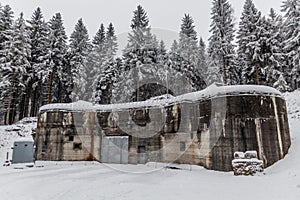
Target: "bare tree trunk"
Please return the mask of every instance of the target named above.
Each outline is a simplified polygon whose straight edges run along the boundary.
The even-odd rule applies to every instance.
[[[29,116],[29,105],[31,93],[31,89],[32,85],[31,80],[30,83],[27,85],[26,90],[24,108],[24,116],[27,117]]]
[[[227,83],[227,73],[226,68],[227,70],[227,65],[226,60],[224,55],[222,56],[223,62],[223,80],[226,85]]]
[[[26,94],[22,94],[20,99],[19,112],[19,120],[23,119],[25,116],[25,102]]]
[[[15,72],[13,72],[13,76],[12,78],[10,87],[9,92],[8,103],[6,115],[5,124],[12,124],[14,120],[14,115],[15,109],[13,109],[14,103],[14,90],[16,89],[15,84],[16,80],[15,79]]]
[[[12,124],[10,123],[11,113],[11,109],[12,111],[11,107],[13,105],[11,105],[12,103],[13,93],[12,89],[13,91],[13,85],[11,85],[9,91],[8,103],[6,111],[5,121],[5,125]]]
[[[255,78],[254,76],[255,80],[255,84],[258,85],[259,85],[259,65],[257,62],[255,65]]]
[[[53,80],[53,74],[55,73],[51,72],[50,75],[48,83],[48,97],[47,104],[50,104],[52,101],[52,94]]]
[[[32,97],[31,98],[31,105],[30,116],[32,117],[36,116],[37,97],[37,88],[34,88]]]

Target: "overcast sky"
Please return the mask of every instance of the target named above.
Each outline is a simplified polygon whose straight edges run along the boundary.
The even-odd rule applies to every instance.
[[[137,5],[141,4],[148,14],[151,26],[162,40],[170,40],[165,43],[170,43],[177,35],[179,31],[182,17],[183,17],[184,13],[189,13],[194,19],[198,36],[202,36],[206,41],[209,36],[209,32],[211,5],[212,0],[0,0],[2,6],[8,4],[11,6],[16,16],[23,12],[26,19],[30,18],[33,12],[37,7],[41,8],[46,20],[49,20],[55,13],[59,12],[62,14],[66,31],[69,37],[73,29],[79,18],[83,18],[84,24],[88,27],[90,38],[94,35],[102,22],[107,27],[108,23],[111,22],[115,25],[116,32],[121,40],[126,40],[126,32],[130,31],[130,24],[133,14],[133,10],[135,10]],[[271,7],[272,7],[278,12],[280,12],[281,0],[253,0],[256,6],[264,15],[268,14]],[[235,11],[236,27],[243,8],[244,0],[230,0],[230,1]]]

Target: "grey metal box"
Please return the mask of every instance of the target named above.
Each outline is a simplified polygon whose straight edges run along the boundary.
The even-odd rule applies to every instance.
[[[34,162],[34,142],[32,141],[16,141],[14,142],[12,160],[12,164],[23,163],[29,163]]]

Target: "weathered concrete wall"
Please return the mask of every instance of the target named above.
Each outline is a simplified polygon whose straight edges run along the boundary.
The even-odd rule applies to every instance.
[[[94,112],[89,112],[85,113],[79,112],[55,111],[51,111],[47,112],[39,113],[37,133],[35,138],[36,150],[35,156],[37,160],[91,160],[95,159],[100,160],[100,149],[101,135],[99,134],[101,130],[96,121],[98,121]]]
[[[233,96],[221,97],[208,101],[200,102],[200,124],[209,124],[208,130],[200,130],[199,135],[204,134],[209,135],[211,147],[210,146],[211,152],[206,156],[206,163],[201,163],[206,167],[210,169],[230,171],[232,169],[231,162],[235,151],[241,151],[256,150],[260,159],[264,161],[264,166],[267,167],[271,165],[275,162],[283,158],[286,153],[287,153],[291,143],[290,140],[287,116],[285,101],[279,97],[252,95],[250,96]],[[211,106],[213,101],[219,101],[226,102],[226,118],[221,118],[217,117],[215,112],[211,112]],[[206,141],[201,141],[201,145],[206,143]]]
[[[128,136],[128,163],[143,163],[151,161],[158,162],[171,162],[201,165],[209,169],[224,171],[232,170],[231,162],[235,151],[257,151],[259,159],[263,160],[266,167],[283,158],[291,146],[285,101],[279,96],[250,94],[248,95],[236,95],[218,96],[191,102],[183,102],[163,107],[147,107],[113,111],[78,112],[64,111],[44,111],[40,113],[36,141],[36,158],[44,160],[84,160],[95,159],[101,161],[101,138],[113,136]]]

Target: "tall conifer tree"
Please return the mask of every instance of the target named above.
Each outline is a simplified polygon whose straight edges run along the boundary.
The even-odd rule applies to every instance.
[[[13,12],[9,5],[7,5],[2,8],[1,6],[0,13],[0,62],[1,64],[6,62],[6,58],[5,57],[7,54],[9,50],[7,47],[11,39],[13,22]],[[8,91],[7,87],[7,83],[3,76],[4,71],[3,66],[4,65],[0,65],[0,120],[2,121],[6,120],[4,119],[5,117],[4,116],[7,110],[7,105],[5,105],[5,99],[7,98],[6,95]]]
[[[91,49],[91,45],[89,39],[88,32],[86,27],[83,23],[82,19],[79,19],[76,25],[74,30],[71,35],[70,40],[70,63],[72,78],[72,99],[73,101],[82,100],[87,100],[85,94],[87,82],[87,68],[88,56]]]
[[[30,39],[26,29],[27,29],[24,18],[22,12],[20,16],[16,21],[13,26],[10,39],[4,47],[6,49],[5,53],[5,57],[6,58],[2,59],[1,66],[3,75],[3,79],[7,85],[6,89],[7,89],[4,93],[6,96],[5,100],[6,110],[6,124],[11,124],[16,121],[16,117],[23,118],[24,114],[24,105],[21,97],[25,90],[25,83],[27,78],[26,73],[27,73],[26,69],[28,69],[30,65],[29,61],[30,53]]]
[[[198,47],[197,32],[195,31],[195,27],[194,22],[192,18],[189,14],[185,14],[182,20],[180,33],[179,34],[179,44],[178,51],[179,55],[189,63],[194,66],[197,66],[198,54]]]
[[[97,88],[98,82],[100,78],[104,72],[104,63],[106,59],[105,38],[105,29],[103,24],[101,24],[100,27],[94,37],[92,41],[92,48],[91,52],[89,56],[88,69],[89,67],[88,74],[88,82],[87,86],[88,100],[92,102],[98,102],[95,100],[97,92],[96,90]]]
[[[284,32],[284,49],[286,64],[287,77],[287,81],[290,86],[293,90],[299,88],[300,86],[300,30],[300,0],[283,0],[282,10],[284,13],[284,21],[283,25],[284,29],[283,34]]]
[[[131,31],[128,35],[128,43],[126,47],[123,51],[123,59],[122,76],[125,77],[120,77],[120,81],[115,84],[116,89],[114,95],[119,97],[114,99],[119,99],[122,101],[139,101],[141,92],[137,93],[136,97],[132,98],[126,95],[118,95],[125,91],[129,91],[127,93],[133,94],[139,88],[142,81],[147,80],[154,80],[158,81],[159,79],[157,75],[159,74],[158,59],[158,42],[155,37],[151,32],[149,21],[146,11],[139,5],[135,11],[131,23]],[[129,81],[126,77],[132,77]]]
[[[222,76],[223,82],[226,84],[235,84],[239,82],[237,79],[238,78],[235,60],[235,45],[233,44],[234,36],[233,10],[228,0],[213,0],[212,4],[213,4],[211,15],[212,22],[210,26],[211,27],[210,31],[212,35],[209,39],[208,53],[212,61],[212,67],[219,68],[219,71]]]
[[[47,103],[47,81],[49,73],[50,58],[49,49],[50,44],[49,41],[49,28],[47,24],[44,19],[41,9],[37,8],[34,12],[30,20],[28,21],[30,26],[29,27],[31,43],[31,57],[30,61],[31,65],[31,69],[28,69],[28,75],[30,79],[27,86],[31,88],[31,91],[27,93],[31,95],[31,106],[30,116],[36,116],[38,111],[39,107]]]
[[[258,58],[259,36],[261,14],[256,8],[252,1],[253,0],[246,0],[243,9],[242,15],[240,20],[238,32],[237,37],[238,49],[237,53],[238,57],[238,64],[241,68],[240,72],[241,72],[240,76],[242,77],[242,83],[247,84],[259,84],[262,76],[262,72],[258,62],[259,56]]]
[[[65,59],[67,53],[68,47],[66,43],[67,38],[64,27],[62,18],[60,13],[56,13],[49,22],[50,33],[49,37],[50,43],[50,66],[49,64],[50,71],[48,79],[47,87],[48,96],[47,101],[48,103],[57,102],[68,102],[68,99],[66,95],[67,91],[67,87],[68,77],[71,75],[67,73],[69,67],[66,63]]]

